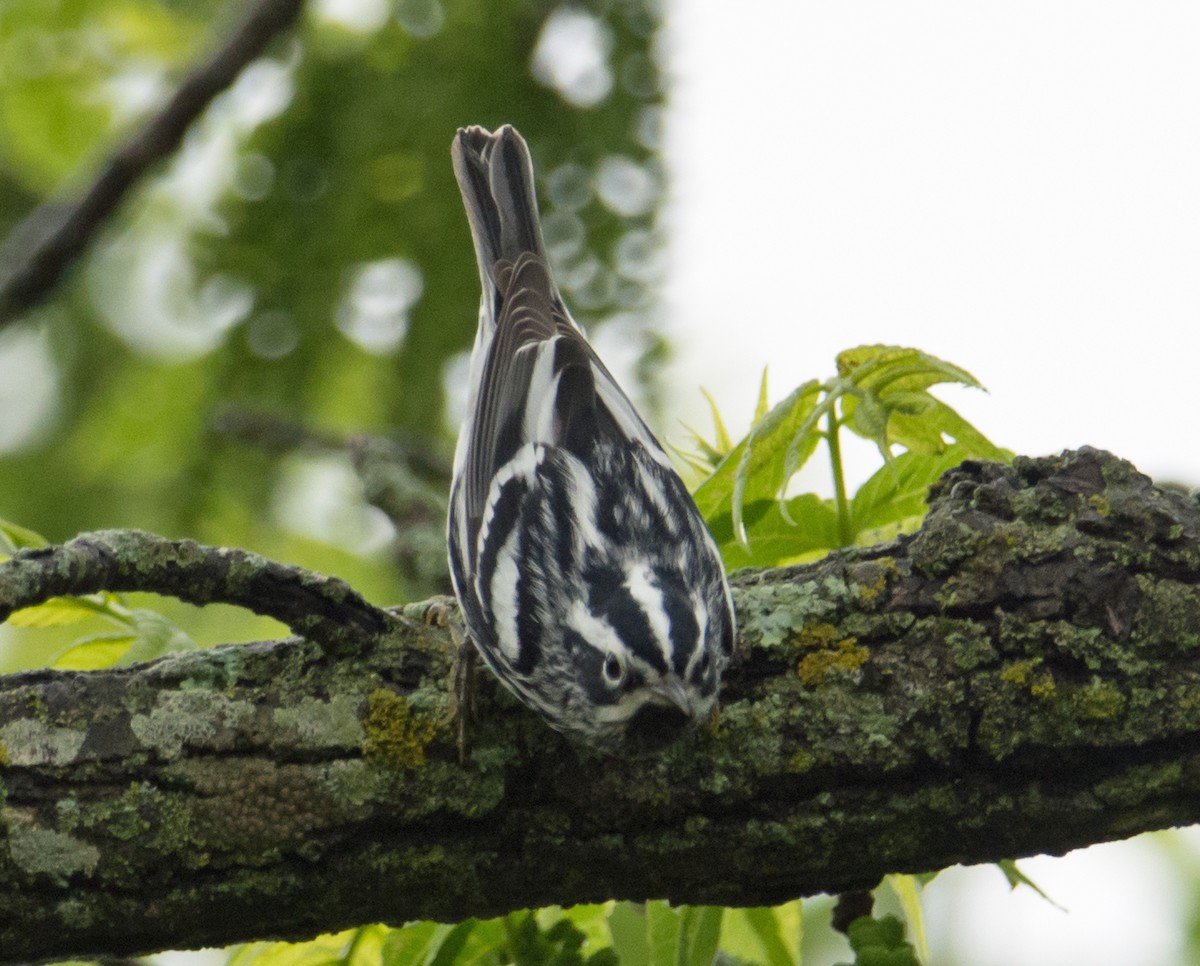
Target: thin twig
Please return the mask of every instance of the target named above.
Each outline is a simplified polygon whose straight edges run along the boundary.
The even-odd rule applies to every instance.
[[[191,71],[164,107],[114,153],[89,189],[76,202],[46,201],[15,228],[0,252],[0,325],[9,322],[44,300],[133,186],[153,166],[176,150],[186,130],[218,93],[230,86],[247,65],[261,54],[269,42],[296,22],[305,0],[260,0],[225,44],[205,63]]]

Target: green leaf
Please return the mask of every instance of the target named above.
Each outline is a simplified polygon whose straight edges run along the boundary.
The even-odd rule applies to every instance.
[[[687,462],[689,466],[706,476],[719,464],[725,453],[715,448],[713,444],[708,443],[699,432],[684,423],[684,428],[687,432],[691,440],[691,445],[695,447],[698,452],[689,452],[678,446],[671,444],[671,449]]]
[[[872,394],[866,394],[861,397],[847,396],[844,402],[844,413],[849,419],[848,425],[857,434],[866,439],[879,442],[882,447],[886,447],[889,412],[878,398]]]
[[[869,345],[843,351],[836,357],[839,375],[855,386],[884,399],[890,394],[923,390],[937,384],[957,383],[976,388],[983,388],[974,376],[960,367],[914,348],[883,345]]]
[[[456,966],[473,966],[477,964],[488,966],[502,959],[508,940],[505,916],[488,920],[477,920],[456,960]]]
[[[724,910],[720,907],[702,906],[694,906],[682,908],[676,962],[677,966],[711,966],[717,951]]]
[[[789,943],[783,932],[783,918],[776,909],[765,907],[741,909],[748,925],[761,945],[768,966],[795,966],[799,961],[798,943],[799,937],[795,937],[795,943]]]
[[[780,566],[825,552],[838,546],[838,524],[836,510],[831,502],[810,493],[797,496],[786,502],[787,519],[779,502],[774,499],[760,499],[744,508],[744,525],[748,544],[744,546],[735,538],[731,516],[722,516],[709,524],[727,568],[731,570],[749,566],[761,567]]]
[[[723,455],[727,453],[732,449],[733,445],[723,421],[715,401],[707,391],[702,388],[701,391],[709,405],[714,425],[714,439],[713,450]]]
[[[889,422],[889,440],[916,452],[941,453],[953,441],[963,446],[971,457],[987,459],[1006,460],[1011,459],[1012,453],[995,445],[952,408],[938,400],[934,400],[932,405],[920,415],[893,414]]]
[[[82,638],[57,655],[50,663],[50,667],[72,670],[95,670],[115,666],[128,651],[136,639],[135,635],[115,633]]]
[[[976,457],[1000,458],[1000,451],[952,409],[929,394],[927,390],[936,384],[953,383],[981,389],[980,383],[966,370],[916,349],[890,346],[864,346],[841,353],[838,358],[839,372],[850,394],[844,399],[843,408],[846,424],[851,431],[876,443],[886,457],[894,443],[918,452],[940,453],[949,442],[948,437],[967,446]]]
[[[731,506],[738,473],[748,448],[751,454],[746,459],[745,473],[756,485],[745,493],[746,498],[773,496],[776,490],[783,453],[790,442],[794,431],[801,424],[817,398],[820,388],[816,381],[811,381],[798,388],[753,425],[747,436],[728,453],[710,477],[699,486],[693,496],[704,518],[722,512],[727,512]],[[766,482],[758,482],[769,477]]]
[[[85,597],[59,597],[51,598],[37,605],[21,609],[11,614],[8,620],[14,626],[37,628],[47,628],[78,623],[101,614],[105,613],[104,600],[96,594]]]
[[[435,938],[440,930],[448,932],[449,928],[430,921],[410,923],[401,928],[391,930],[384,940],[381,957],[381,966],[419,966],[424,963],[430,951],[435,945]],[[230,966],[242,966],[242,964],[230,964]]]
[[[905,941],[903,924],[892,915],[879,919],[863,916],[851,923],[848,929],[848,937],[855,954],[855,966],[919,966],[919,962],[911,945]]]
[[[677,950],[680,938],[680,914],[663,899],[645,903],[646,935],[648,955],[647,966],[675,966]]]
[[[885,879],[899,901],[910,929],[913,934],[917,951],[922,960],[928,960],[929,956],[928,946],[924,927],[919,885],[914,875],[896,874],[888,874]]]
[[[767,415],[769,409],[768,384],[768,368],[764,367],[760,383],[758,400],[752,422],[752,426],[758,423]]]
[[[742,534],[744,505],[760,499],[773,499],[784,483],[784,465],[790,447],[815,407],[820,393],[821,385],[814,380],[804,384],[773,408],[722,461],[713,473],[693,494],[702,515],[711,527],[721,516],[730,516],[735,539]],[[807,449],[806,458],[816,446],[817,435],[802,442],[801,451]]]
[[[995,864],[1005,876],[1009,883],[1011,889],[1016,889],[1019,885],[1024,885],[1032,889],[1046,901],[1062,911],[1067,911],[1064,907],[1052,899],[1034,882],[1019,869],[1014,859],[1004,859]]]
[[[611,901],[600,904],[583,904],[574,906],[561,911],[561,915],[575,926],[585,937],[588,949],[594,951],[609,947],[613,944],[609,921],[616,903]],[[539,916],[546,910],[542,910]]]
[[[436,951],[432,958],[428,960],[430,966],[453,966],[476,925],[476,920],[468,919],[449,928],[441,937],[436,946]]]
[[[189,635],[164,616],[154,611],[145,609],[137,609],[130,612],[135,633],[135,640],[120,663],[124,665],[146,662],[168,654],[197,649],[197,644]]]
[[[310,941],[298,943],[277,942],[248,944],[234,948],[226,962],[226,966],[332,966],[345,961],[346,954],[352,947],[359,930],[347,930],[339,933],[322,935]]]
[[[6,519],[0,518],[0,549],[9,554],[21,549],[32,548],[37,549],[44,548],[50,545],[48,540],[40,534],[30,529],[25,528]]]
[[[608,917],[609,930],[612,937],[612,945],[622,964],[631,963],[639,964],[648,962],[650,953],[647,938],[647,925],[645,913],[634,903],[622,901],[615,904]]]
[[[936,403],[936,399],[931,394],[924,390],[918,391],[905,391],[889,392],[885,397],[889,411],[900,414],[918,416],[927,411]]]
[[[956,466],[972,454],[967,448],[956,444],[937,455],[905,452],[887,462],[858,489],[851,501],[851,523],[856,537],[891,526],[901,532],[919,522],[927,510],[926,499],[929,487],[946,471]]]

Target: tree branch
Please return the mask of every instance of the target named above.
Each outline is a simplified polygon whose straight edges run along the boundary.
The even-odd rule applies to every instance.
[[[113,530],[84,534],[61,546],[20,551],[0,565],[0,622],[14,611],[63,595],[84,595],[101,591],[144,591],[172,596],[196,605],[227,602],[276,619],[332,654],[346,655],[374,645],[378,639],[399,633],[405,622],[368,602],[339,579],[271,561],[244,550],[208,547],[190,540],[174,541],[136,530]]]
[[[210,60],[194,69],[182,82],[172,97],[154,117],[110,157],[107,164],[85,194],[71,205],[48,200],[16,227],[3,247],[0,263],[0,326],[41,303],[129,191],[152,166],[175,151],[188,127],[220,92],[227,88],[250,62],[259,56],[270,41],[293,25],[304,6],[304,0],[260,0],[227,42]]]
[[[10,677],[0,691],[0,963],[215,944],[268,935],[294,938],[355,923],[493,915],[520,906],[666,896],[679,903],[764,905],[802,894],[870,888],[883,874],[1068,849],[1200,818],[1200,507],[1182,494],[1164,492],[1111,455],[1086,450],[1053,458],[965,464],[934,488],[929,516],[918,533],[878,547],[843,551],[809,566],[737,574],[735,595],[742,631],[738,661],[727,676],[719,722],[656,756],[579,753],[486,680],[470,761],[459,766],[446,714],[451,643],[444,629],[416,624],[376,638],[354,658],[336,660],[304,640],[218,648],[137,667],[89,673],[39,671]]]

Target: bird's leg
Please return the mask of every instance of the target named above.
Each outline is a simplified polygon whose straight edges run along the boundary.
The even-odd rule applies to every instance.
[[[456,605],[451,598],[439,598],[430,602],[421,617],[427,625],[448,629],[455,648],[455,656],[451,674],[452,682],[448,710],[449,721],[457,720],[457,745],[460,764],[466,761],[468,720],[474,716],[475,674],[478,658],[477,648],[461,626]]]
[[[478,652],[473,641],[466,636],[459,644],[454,670],[454,688],[452,694],[452,706],[457,714],[458,731],[457,742],[460,764],[464,763],[467,754],[469,720],[473,720],[475,712],[474,699]]]

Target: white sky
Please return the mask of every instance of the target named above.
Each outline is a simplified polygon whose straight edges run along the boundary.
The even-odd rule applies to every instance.
[[[688,420],[701,418],[697,382],[712,390],[732,421],[748,420],[761,367],[769,361],[774,400],[808,377],[830,375],[837,350],[875,341],[916,346],[970,369],[990,390],[945,396],[998,443],[1032,455],[1088,443],[1113,450],[1151,474],[1200,482],[1200,447],[1189,432],[1200,305],[1200,4],[1144,2],[796,2],[688,0],[669,18],[673,80],[668,138],[671,170],[673,270],[668,292],[673,332],[683,351],[674,397],[694,401]]]
[[[1200,484],[1200,442],[1194,427],[1200,294],[1200,4],[1155,2],[800,2],[677,0],[669,18],[672,79],[668,142],[672,194],[669,318],[681,357],[671,374],[680,418],[708,428],[698,383],[712,390],[734,431],[745,429],[762,367],[770,363],[773,402],[805,378],[830,375],[837,350],[872,341],[914,345],[972,370],[991,392],[943,395],[999,444],[1034,455],[1090,443],[1124,455],[1149,474]],[[971,964],[1159,966],[1176,962],[1186,902],[1158,848],[1144,839],[1025,866],[1069,913],[1008,888],[995,870],[960,871],[930,892],[934,953],[952,940]]]

